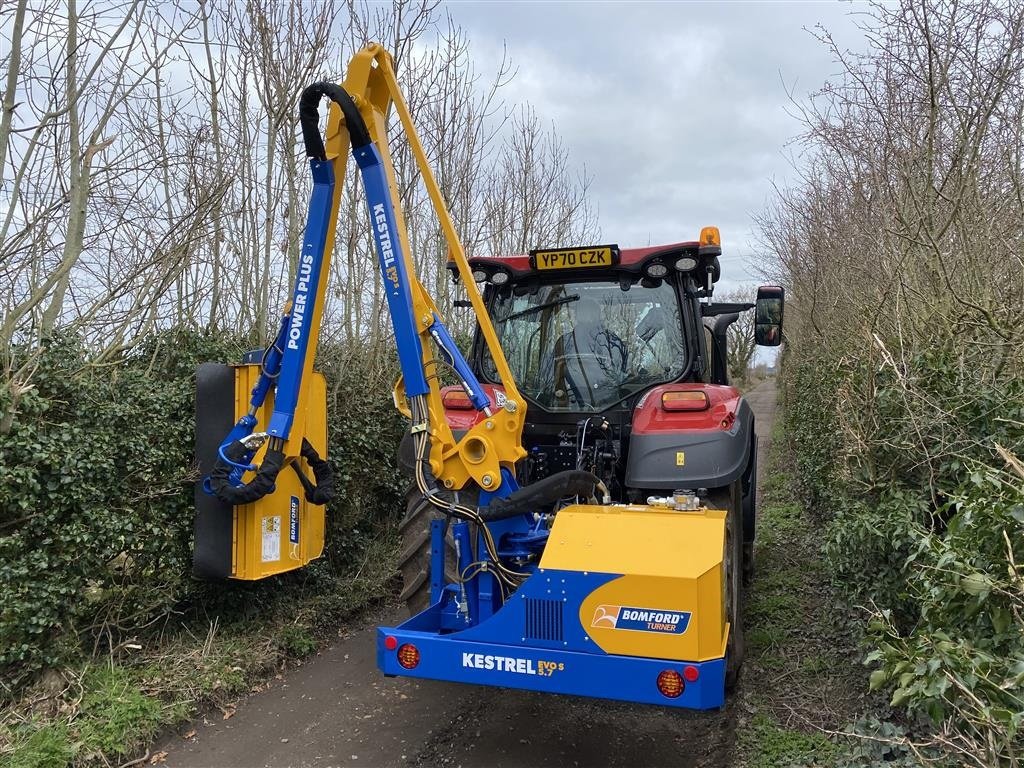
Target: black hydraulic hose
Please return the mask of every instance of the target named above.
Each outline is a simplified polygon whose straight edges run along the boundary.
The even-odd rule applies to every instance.
[[[501,520],[539,509],[552,504],[563,498],[575,496],[594,497],[600,480],[595,474],[580,470],[566,470],[549,476],[514,492],[504,499],[493,499],[488,506],[479,510],[480,517],[486,522]]]
[[[210,483],[216,497],[227,504],[240,505],[254,502],[274,491],[277,476],[284,466],[285,458],[281,451],[269,447],[254,479],[240,486],[233,486],[228,479],[235,468],[218,458],[210,475]],[[245,462],[249,450],[239,441],[234,441],[223,450],[229,459],[238,463]]]
[[[300,96],[299,103],[299,119],[307,156],[319,160],[326,160],[325,148],[319,127],[319,117],[318,106],[321,98],[326,96],[339,105],[344,116],[349,133],[353,150],[358,149],[371,143],[369,132],[365,122],[350,95],[339,84],[328,82],[317,82],[305,88]]]
[[[297,462],[293,462],[292,466],[304,488],[307,501],[313,504],[322,505],[332,501],[335,495],[334,474],[333,468],[327,460],[322,459],[311,444],[304,438],[302,443],[301,454],[306,460],[312,470],[316,480],[315,484],[304,474]]]

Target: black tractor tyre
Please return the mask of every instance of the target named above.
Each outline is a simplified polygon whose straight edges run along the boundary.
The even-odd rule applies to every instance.
[[[752,448],[750,460],[751,464],[744,483],[742,506],[743,516],[743,579],[744,586],[748,586],[752,583],[755,572],[754,545],[756,528],[757,474],[757,448],[755,442]]]
[[[726,509],[725,546],[723,568],[725,572],[725,612],[730,628],[726,651],[726,664],[725,687],[727,692],[734,690],[741,672],[745,651],[743,628],[743,569],[744,554],[743,527],[743,497],[742,480],[737,480],[730,486],[712,491],[706,501],[710,508]]]
[[[444,518],[444,513],[424,498],[416,485],[412,483],[406,493],[406,513],[398,527],[402,542],[398,563],[403,582],[400,598],[409,610],[410,615],[415,615],[431,605],[431,524],[433,520]],[[450,526],[446,526],[445,539],[445,583],[455,583],[458,577],[456,548]],[[471,525],[471,540],[475,540],[475,526]],[[476,503],[462,499],[470,507]]]

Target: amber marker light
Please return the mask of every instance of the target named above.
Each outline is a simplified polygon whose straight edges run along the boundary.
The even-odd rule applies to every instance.
[[[657,676],[657,686],[660,693],[668,698],[677,698],[683,693],[685,685],[682,677],[676,670],[664,670]]]
[[[702,228],[699,241],[701,246],[721,246],[721,242],[719,229],[714,226],[707,226]]]
[[[665,411],[698,411],[705,410],[709,407],[709,403],[706,393],[698,390],[699,391],[670,391],[662,393],[662,406]]]
[[[397,660],[402,667],[410,670],[415,668],[420,663],[420,653],[414,645],[407,643],[399,647],[397,653]]]

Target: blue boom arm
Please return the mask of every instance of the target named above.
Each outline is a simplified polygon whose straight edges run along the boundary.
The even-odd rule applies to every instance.
[[[335,180],[333,163],[327,159],[318,124],[318,103],[324,95],[339,105],[349,127],[353,153],[365,187],[367,205],[406,392],[408,397],[425,396],[430,392],[423,360],[423,349],[414,312],[411,283],[399,236],[393,202],[383,162],[353,101],[341,87],[332,83],[316,83],[305,90],[300,99],[300,116],[313,182],[305,233],[289,307],[281,322],[277,337],[264,356],[260,376],[251,394],[249,412],[237,422],[218,448],[219,463],[229,471],[214,472],[203,481],[204,490],[232,503],[249,503],[273,490],[276,474],[285,463],[280,447],[289,439],[302,389],[307,356],[316,351],[310,319],[324,300],[318,289],[328,247],[327,236],[335,211]],[[478,410],[490,413],[491,401],[440,318],[434,313],[428,330],[444,360],[457,372],[463,387]],[[256,432],[258,411],[272,390],[275,394],[273,411],[265,432]],[[273,461],[256,467],[252,462],[258,448],[269,439],[268,455],[274,452]],[[244,474],[254,470],[257,476],[246,484]],[[513,489],[497,487],[494,492],[503,496]]]

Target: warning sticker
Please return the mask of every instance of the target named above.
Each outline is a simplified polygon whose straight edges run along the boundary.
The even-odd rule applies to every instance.
[[[262,553],[261,558],[262,562],[271,562],[280,560],[281,532],[281,516],[262,517]]]

